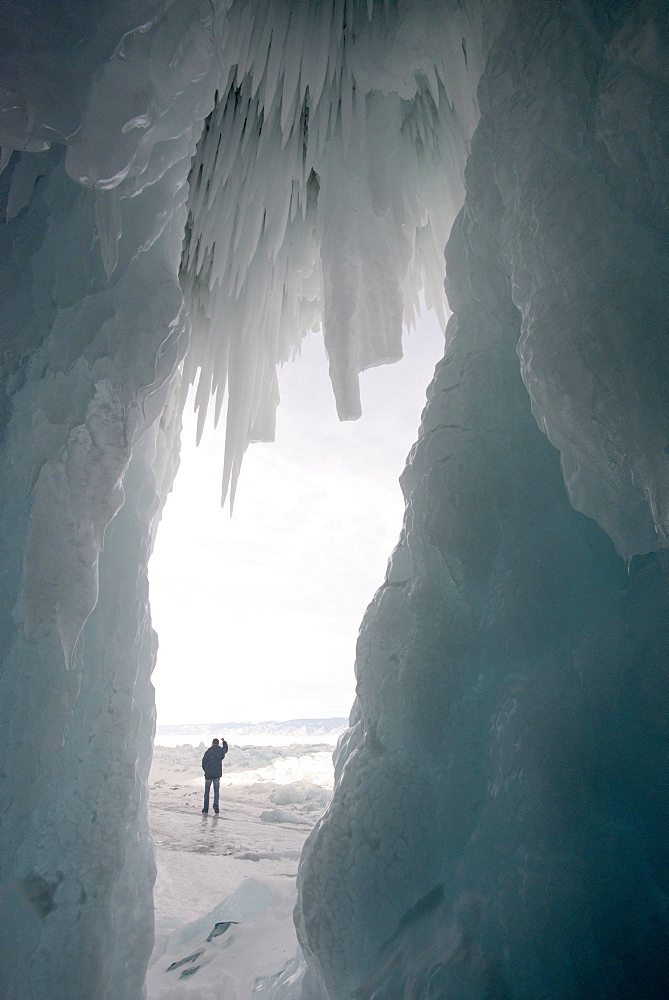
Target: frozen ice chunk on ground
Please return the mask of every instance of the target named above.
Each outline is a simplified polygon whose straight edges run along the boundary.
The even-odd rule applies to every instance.
[[[203,918],[175,932],[164,944],[164,951],[153,959],[147,978],[148,1000],[199,1000],[203,997],[218,999],[223,996],[228,1000],[254,1000],[257,984],[274,980],[295,955],[296,941],[292,918],[295,895],[294,880],[266,877],[248,879],[229,897]]]

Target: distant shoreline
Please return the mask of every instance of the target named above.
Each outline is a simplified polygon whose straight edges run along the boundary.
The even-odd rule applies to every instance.
[[[225,738],[230,744],[267,746],[316,745],[334,746],[341,734],[348,726],[348,720],[341,716],[325,719],[297,719],[281,721],[273,720],[257,723],[210,723],[178,724],[157,726],[154,746],[173,747],[188,745],[197,746],[201,743],[208,745],[213,738]]]
[[[328,717],[324,718],[304,718],[284,720],[270,720],[255,722],[201,722],[157,725],[156,734],[166,735],[224,729],[237,731],[242,730],[247,731],[258,728],[301,728],[305,727],[322,728],[330,730],[347,727],[348,719],[344,717]]]

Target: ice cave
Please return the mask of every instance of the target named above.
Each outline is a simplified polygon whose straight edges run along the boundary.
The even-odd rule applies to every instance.
[[[296,923],[304,960],[272,986],[272,1000],[662,1000],[669,998],[669,620],[669,350],[669,6],[665,0],[5,0],[0,6],[0,404],[2,833],[0,994],[8,1000],[139,1000],[151,945],[153,858],[145,806],[154,721],[151,673],[155,653],[145,565],[178,462],[181,414],[187,388],[196,383],[199,413],[212,406],[226,429],[223,493],[231,503],[246,447],[273,435],[277,367],[297,354],[302,336],[322,323],[337,410],[342,420],[359,417],[358,373],[401,357],[402,323],[411,323],[419,296],[446,315],[446,351],[430,387],[420,433],[401,478],[407,508],[401,535],[360,628],[351,725],[337,747],[335,797],[307,841],[300,865]]]

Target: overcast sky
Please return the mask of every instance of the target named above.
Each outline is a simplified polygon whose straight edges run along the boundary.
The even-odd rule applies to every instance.
[[[384,577],[387,560],[397,540],[402,521],[403,502],[398,479],[416,435],[434,365],[443,353],[443,335],[435,316],[429,314],[404,341],[405,357],[399,364],[373,369],[361,375],[363,410],[362,420],[342,424],[337,420],[320,333],[306,339],[300,359],[280,371],[281,402],[278,413],[276,443],[251,445],[245,455],[232,518],[220,506],[223,435],[209,426],[198,449],[194,444],[194,420],[187,413],[180,470],[164,513],[149,570],[153,621],[159,636],[158,664],[154,673],[159,724],[347,716],[353,700],[355,643],[362,614]]]

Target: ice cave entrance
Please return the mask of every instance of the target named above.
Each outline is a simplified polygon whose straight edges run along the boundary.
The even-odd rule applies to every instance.
[[[155,675],[158,725],[347,716],[354,694],[353,664],[358,627],[367,604],[382,581],[386,563],[400,530],[404,503],[397,479],[416,436],[427,387],[443,350],[443,330],[435,314],[423,308],[416,329],[404,332],[404,357],[398,364],[371,369],[362,375],[363,419],[341,424],[336,416],[320,332],[310,334],[304,341],[300,357],[281,369],[276,443],[250,446],[246,454],[232,519],[219,505],[223,434],[208,421],[200,446],[196,448],[192,406],[186,405],[180,467],[160,525],[149,569],[153,623],[160,639]]]

